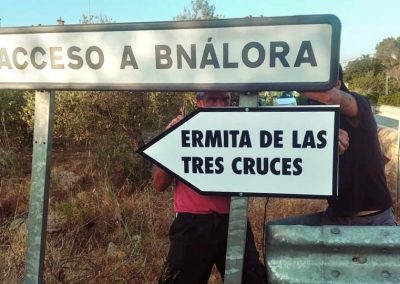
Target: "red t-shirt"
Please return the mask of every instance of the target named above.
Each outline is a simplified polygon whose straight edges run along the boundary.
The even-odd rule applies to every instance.
[[[229,214],[230,206],[230,197],[215,196],[211,196],[201,195],[193,190],[185,184],[176,180],[174,195],[174,206],[175,212],[180,213],[207,214],[215,212],[221,214]]]

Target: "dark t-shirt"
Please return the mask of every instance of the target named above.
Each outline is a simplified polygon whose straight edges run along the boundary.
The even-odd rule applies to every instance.
[[[384,172],[384,163],[378,139],[376,122],[373,116],[370,105],[364,97],[353,92],[352,94],[358,104],[358,125],[355,129],[342,114],[340,120],[340,127],[348,132],[349,138],[349,148],[339,158],[339,174],[338,197],[333,197],[328,200],[329,205],[334,215],[341,216],[349,216],[361,211],[380,210],[389,208],[392,204],[390,193],[388,189]]]

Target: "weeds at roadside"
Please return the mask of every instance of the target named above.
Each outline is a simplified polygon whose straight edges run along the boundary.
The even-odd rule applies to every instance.
[[[68,156],[63,153],[62,164],[56,162],[54,167],[58,172],[60,178],[51,180],[49,218],[45,264],[45,283],[156,283],[169,246],[168,235],[169,227],[174,218],[172,191],[157,193],[153,191],[148,179],[140,180],[129,174],[119,176],[116,183],[92,164],[93,157],[81,153]],[[26,221],[28,210],[29,177],[2,179],[0,190],[0,283],[17,283],[22,279],[25,267],[26,247]],[[325,200],[308,200],[271,198],[266,209],[266,220],[320,211],[325,208]],[[264,209],[266,198],[249,198],[249,217],[251,221],[258,250],[262,251],[262,232],[264,224]],[[210,284],[220,283],[219,278],[214,270]],[[66,182],[62,178],[75,181],[71,183]]]

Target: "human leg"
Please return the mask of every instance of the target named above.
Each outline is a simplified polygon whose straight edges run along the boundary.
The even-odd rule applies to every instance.
[[[243,274],[242,283],[255,284],[259,284],[257,283],[263,284],[267,283],[267,278],[266,269],[264,265],[259,258],[259,254],[256,248],[253,232],[249,221],[247,227],[244,260]]]
[[[206,220],[198,220],[195,215],[179,214],[172,224],[169,232],[170,238],[170,247],[166,262],[163,269],[162,274],[159,280],[159,284],[184,284],[188,283],[195,284],[206,284],[208,280],[213,265],[212,254],[210,248],[209,238],[204,238],[204,232],[209,231],[209,225]]]

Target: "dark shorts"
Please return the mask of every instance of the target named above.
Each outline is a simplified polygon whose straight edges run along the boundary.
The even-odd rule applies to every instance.
[[[207,283],[213,266],[215,264],[222,277],[224,276],[229,216],[228,214],[199,214],[179,213],[177,217],[172,223],[169,234],[170,240],[170,249],[167,258],[159,283],[181,283],[188,284]],[[243,283],[266,283],[266,276],[265,269],[259,259],[259,255],[255,247],[253,234],[249,222],[248,224],[246,246],[246,250],[244,258]]]

